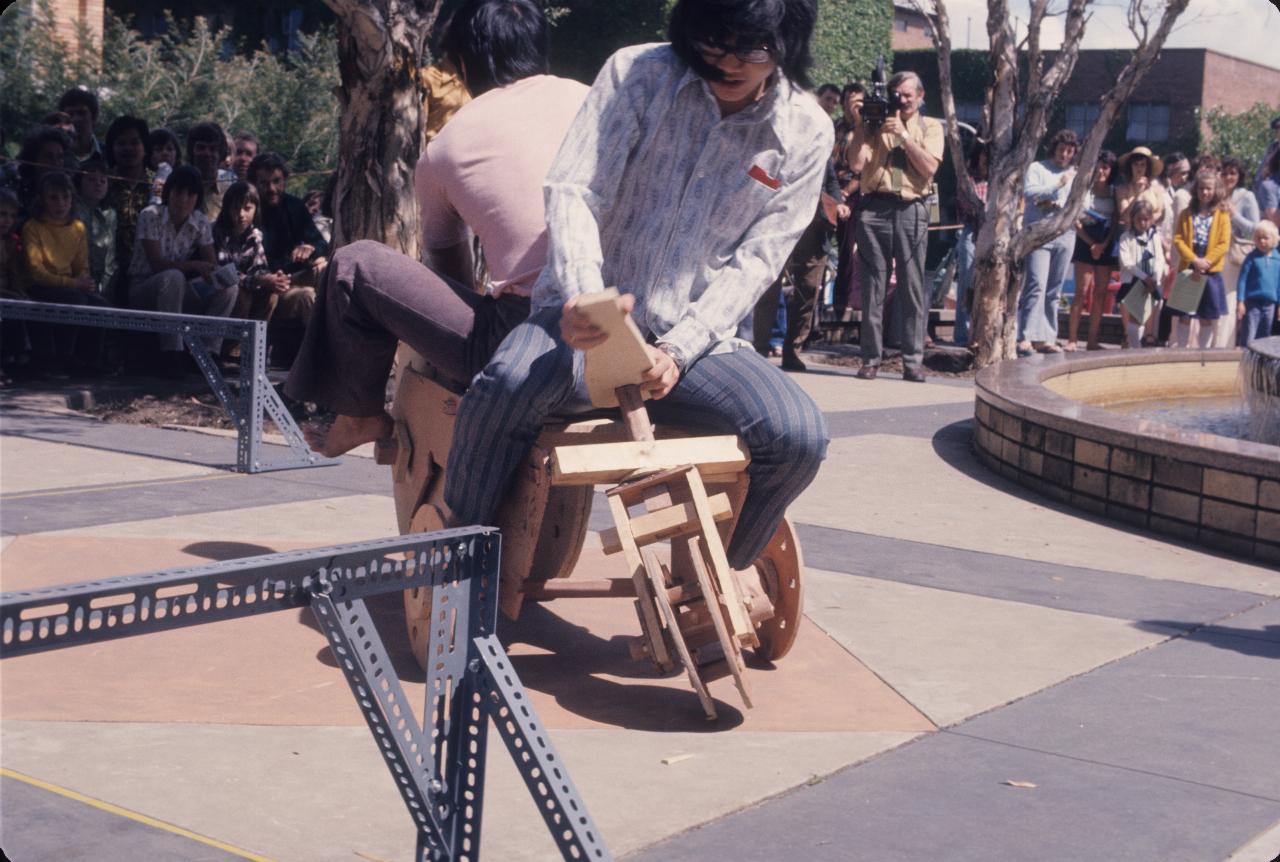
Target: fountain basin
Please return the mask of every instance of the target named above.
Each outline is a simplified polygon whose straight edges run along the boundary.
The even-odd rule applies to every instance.
[[[974,446],[981,461],[996,472],[1050,498],[1106,518],[1247,557],[1280,564],[1280,447],[1177,428],[1163,423],[1107,410],[1100,404],[1142,399],[1239,393],[1240,350],[1143,350],[1037,357],[1002,362],[983,370],[977,378]]]

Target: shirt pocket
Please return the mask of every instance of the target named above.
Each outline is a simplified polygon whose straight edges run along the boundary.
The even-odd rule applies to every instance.
[[[763,212],[785,188],[781,175],[781,166],[778,159],[759,158],[748,163],[739,175],[726,178],[720,196],[713,209],[708,222],[710,237],[714,240],[733,242],[737,240],[753,225]]]

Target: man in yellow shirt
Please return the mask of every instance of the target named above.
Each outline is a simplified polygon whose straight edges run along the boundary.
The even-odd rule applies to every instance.
[[[944,145],[941,123],[920,114],[925,92],[920,77],[908,71],[894,75],[887,84],[891,99],[897,98],[898,110],[886,118],[877,130],[861,121],[846,153],[851,169],[860,176],[863,198],[856,214],[855,234],[859,261],[862,319],[860,326],[862,365],[858,378],[875,379],[883,352],[883,304],[890,272],[896,272],[897,294],[903,331],[900,338],[905,380],[923,383],[923,347],[927,316],[924,275],[927,240],[929,187],[941,161]]]

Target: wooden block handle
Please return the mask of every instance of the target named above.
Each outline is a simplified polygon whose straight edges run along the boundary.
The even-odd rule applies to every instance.
[[[615,390],[629,437],[633,442],[654,441],[653,429],[648,416],[639,387],[633,384],[619,387]]]

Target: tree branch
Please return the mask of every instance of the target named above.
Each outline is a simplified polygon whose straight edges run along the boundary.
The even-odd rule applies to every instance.
[[[1092,180],[1091,174],[1104,140],[1120,111],[1157,58],[1178,17],[1186,10],[1190,0],[1166,0],[1164,11],[1156,31],[1140,41],[1129,61],[1119,75],[1113,88],[1105,94],[1101,102],[1099,115],[1083,144],[1079,158],[1080,166],[1089,168],[1078,172],[1066,204],[1060,213],[1021,231],[1014,241],[1015,256],[1024,256],[1053,237],[1061,234],[1073,226],[1082,208],[1084,196]],[[1134,12],[1134,7],[1142,4],[1144,0],[1131,0],[1130,14],[1147,15],[1145,11]],[[1074,50],[1078,55],[1078,42]]]
[[[957,181],[957,194],[962,204],[970,212],[981,213],[984,206],[977,193],[973,179],[968,170],[956,117],[953,80],[951,72],[952,49],[949,14],[944,0],[934,0],[935,7],[932,38],[938,58],[940,93],[947,146]],[[920,0],[911,0],[916,9],[928,17]]]

